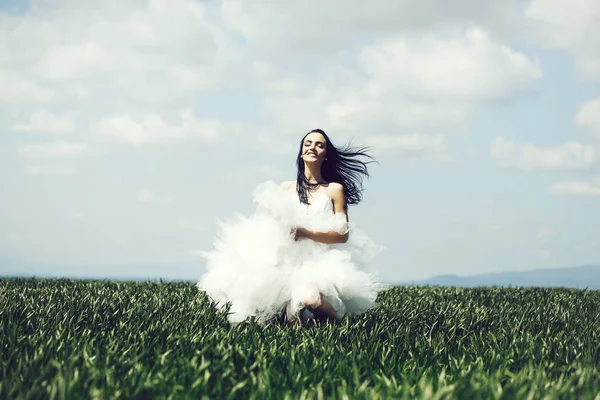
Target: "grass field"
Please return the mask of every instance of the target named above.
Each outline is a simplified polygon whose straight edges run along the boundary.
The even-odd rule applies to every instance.
[[[224,314],[218,313],[192,283],[150,283],[24,279],[4,279],[0,281],[0,343],[2,347],[0,390],[1,399],[18,398],[231,398],[369,398],[483,398],[563,398],[600,399],[600,292],[564,289],[395,287],[379,295],[380,308],[361,316],[345,318],[342,324],[294,328],[247,323],[231,328]]]

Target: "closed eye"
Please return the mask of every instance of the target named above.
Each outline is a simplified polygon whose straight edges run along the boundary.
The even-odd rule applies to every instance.
[[[320,148],[324,148],[325,145],[324,142],[318,141],[316,143]],[[305,141],[304,145],[305,147],[309,146],[312,142],[313,141],[308,140],[306,141]]]

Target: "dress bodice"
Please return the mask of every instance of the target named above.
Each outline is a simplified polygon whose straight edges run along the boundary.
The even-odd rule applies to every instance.
[[[256,187],[253,193],[254,199],[259,205],[260,209],[269,214],[275,216],[284,223],[294,227],[300,226],[312,230],[321,232],[336,231],[342,233],[347,232],[348,227],[345,213],[334,213],[333,204],[327,193],[321,192],[314,197],[311,204],[305,204],[300,202],[297,193],[284,189],[272,181],[268,181]]]
[[[325,193],[321,192],[316,196],[312,199],[312,204],[308,204],[298,203],[306,208],[307,213],[318,211],[333,212],[333,206],[332,201]]]

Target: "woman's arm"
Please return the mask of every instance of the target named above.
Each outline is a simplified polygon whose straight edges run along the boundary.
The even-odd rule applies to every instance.
[[[348,232],[341,234],[334,231],[326,232],[326,233],[307,230],[307,229],[300,227],[296,229],[296,233],[295,237],[297,241],[300,238],[307,238],[319,242],[328,244],[341,243],[347,243],[349,235]],[[346,221],[348,221],[348,217],[345,205],[345,197],[343,187],[340,183],[330,183],[328,194],[333,202],[334,213],[340,213],[346,215]]]
[[[324,233],[322,232],[311,231],[304,228],[296,228],[296,234],[295,236],[296,240],[303,238],[307,238],[318,242],[330,244],[339,243],[346,243],[348,239],[348,232],[342,235],[342,234],[333,231]]]

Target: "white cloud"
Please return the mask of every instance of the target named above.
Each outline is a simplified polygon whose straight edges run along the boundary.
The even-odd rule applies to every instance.
[[[66,217],[70,220],[80,222],[84,222],[88,221],[88,219],[86,215],[80,212],[71,212],[73,213],[69,213]]]
[[[26,173],[30,175],[70,175],[76,173],[75,167],[68,165],[63,165],[41,164],[30,164],[25,167]]]
[[[56,95],[53,91],[40,85],[32,79],[26,77],[17,70],[9,70],[3,67],[0,61],[0,87],[3,87],[0,91],[0,103],[4,103],[13,106],[18,106],[23,105],[49,102]],[[0,34],[0,42],[3,36]],[[0,32],[2,32],[0,23]],[[0,54],[2,48],[0,45]]]
[[[320,58],[324,56],[346,54],[368,38],[400,34],[408,32],[426,32],[450,26],[481,24],[492,27],[496,31],[506,31],[509,26],[514,31],[514,22],[519,10],[518,2],[513,0],[476,2],[469,0],[458,0],[451,3],[443,0],[425,0],[417,3],[406,0],[380,0],[368,4],[360,2],[349,2],[341,0],[330,0],[326,2],[315,0],[308,0],[301,2],[276,2],[229,0],[223,0],[222,5],[223,18],[229,28],[239,32],[245,37],[253,54],[261,59],[274,60],[284,63],[299,56]]]
[[[88,146],[87,144],[83,143],[60,141],[55,141],[55,142],[36,144],[32,144],[20,145],[18,149],[20,156],[25,159],[51,159],[74,158],[79,158],[84,155]]]
[[[600,97],[593,99],[589,100],[582,105],[579,109],[576,115],[575,120],[576,124],[582,128],[588,130],[593,133],[600,137]]]
[[[180,112],[176,123],[170,123],[158,115],[147,115],[136,120],[126,114],[103,118],[91,127],[92,137],[100,141],[127,143],[134,145],[176,143],[192,139],[202,140],[210,142],[218,139],[224,134],[224,126],[220,121],[213,119],[199,120],[189,108]]]
[[[449,36],[432,36],[416,39],[401,39],[384,40],[366,48],[361,52],[359,59],[365,71],[374,77],[369,89],[380,94],[402,90],[403,96],[430,99],[446,99],[471,102],[501,99],[505,98],[525,85],[542,76],[541,70],[535,61],[505,45],[495,42],[486,31],[480,28],[472,28],[459,35]]]
[[[342,67],[323,67],[323,73],[316,79],[300,74],[273,80],[269,85],[264,107],[264,115],[275,124],[274,130],[280,135],[297,134],[318,126],[337,137],[397,136],[414,132],[439,134],[464,129],[477,106],[485,102],[505,99],[515,95],[541,76],[541,71],[536,62],[522,54],[496,42],[483,29],[473,28],[446,37],[441,33],[423,38],[404,36],[389,38],[362,47],[354,59],[357,69]]]
[[[600,178],[592,181],[573,181],[559,182],[552,184],[549,191],[555,195],[580,196],[600,196]]]
[[[221,179],[223,181],[229,182],[234,185],[239,186],[254,185],[267,180],[282,181],[285,179],[289,179],[282,170],[282,169],[272,165],[261,165],[259,166],[252,166],[227,170],[220,173]]]
[[[172,202],[173,198],[170,196],[162,195],[158,194],[153,191],[149,189],[140,189],[137,193],[137,200],[142,203],[157,204],[164,204]]]
[[[72,133],[75,128],[75,123],[71,118],[65,117],[57,116],[45,110],[40,110],[40,111],[33,113],[27,122],[17,122],[12,125],[11,130],[25,132],[43,132],[60,134],[61,133]]]
[[[26,12],[21,15],[0,14],[0,83],[8,83],[8,95],[4,84],[0,101],[16,103],[48,101],[53,95],[57,98],[86,98],[111,97],[116,104],[126,105],[132,101],[163,104],[226,83],[228,74],[239,66],[233,60],[239,59],[240,54],[236,47],[213,21],[208,5],[192,0],[128,2],[109,0],[100,3],[32,0]]]
[[[525,170],[583,170],[588,169],[600,160],[600,155],[595,146],[582,144],[577,142],[569,142],[559,146],[555,146],[541,147],[526,143],[522,143],[509,140],[499,137],[492,141],[490,147],[490,151],[493,158],[501,165],[507,167],[514,167]]]
[[[442,159],[447,158],[445,146],[445,141],[443,136],[424,135],[414,133],[412,134],[393,136],[369,136],[364,139],[366,144],[381,152],[390,152],[398,155],[401,159],[408,160],[416,158],[420,159],[423,158]]]
[[[553,258],[553,254],[550,250],[544,249],[537,249],[536,252],[535,251],[537,257],[544,260],[550,260]]]
[[[557,236],[557,234],[558,234],[556,230],[550,227],[543,227],[539,229],[538,229],[535,235],[539,238],[544,238]]]
[[[0,114],[0,122],[8,131],[74,135],[70,142],[36,143],[21,135],[15,135],[17,152],[27,173],[38,175],[58,175],[75,173],[75,166],[56,161],[81,157],[89,153],[88,134],[101,141],[134,144],[157,143],[173,143],[194,139],[210,142],[223,135],[223,123],[213,118],[198,119],[188,108],[201,99],[203,94],[220,87],[235,86],[238,80],[243,80],[243,54],[219,26],[219,18],[215,18],[215,5],[191,0],[158,0],[126,2],[111,0],[95,3],[66,0],[31,0],[23,12],[10,13],[0,10],[0,101],[5,112]],[[77,110],[77,127],[70,115],[74,106]],[[183,110],[175,117],[175,110]]]
[[[600,3],[596,0],[532,0],[525,12],[532,29],[532,39],[548,47],[566,51],[574,55],[576,68],[581,76],[590,80],[600,81],[600,36],[598,32],[598,22],[600,18]]]
[[[455,30],[462,22],[489,27],[491,32],[514,17],[515,2],[493,1],[483,3],[461,0],[451,6],[440,0],[429,0],[417,6],[407,1],[382,1],[372,5],[350,6],[343,2],[273,3],[224,1],[220,4],[183,0],[134,3],[112,0],[93,5],[85,2],[33,0],[25,15],[0,14],[0,71],[38,88],[37,101],[54,101],[49,109],[58,110],[75,101],[85,107],[86,115],[78,119],[78,126],[89,125],[95,140],[136,145],[176,143],[192,140],[213,141],[229,132],[230,127],[215,119],[197,118],[191,110],[184,111],[178,118],[172,118],[172,110],[188,108],[202,94],[221,87],[252,87],[268,93],[262,114],[268,122],[252,132],[265,132],[262,137],[283,136],[320,125],[341,138],[372,135],[389,136],[417,132],[437,134],[464,128],[479,103],[510,97],[542,75],[536,62],[506,46],[482,28]],[[38,119],[13,125],[14,130],[33,130],[50,124],[38,115]],[[323,57],[323,62],[302,68],[313,53]],[[72,130],[65,121],[55,121],[54,132]],[[322,30],[307,28],[320,20],[332,33],[324,35]],[[231,30],[243,33],[243,44],[231,34]],[[332,66],[337,64],[358,67],[351,69]],[[424,37],[413,32],[428,32]],[[246,79],[254,73],[257,79]]]
[[[177,229],[186,230],[199,231],[197,232],[203,231],[207,231],[207,226],[192,222],[189,219],[181,218],[175,222],[175,226]]]
[[[155,198],[154,194],[149,190],[147,189],[143,189],[138,191],[137,197],[138,201],[143,202],[151,202]]]

